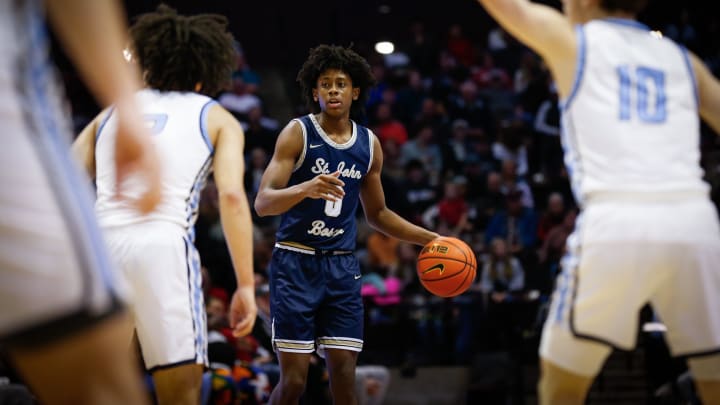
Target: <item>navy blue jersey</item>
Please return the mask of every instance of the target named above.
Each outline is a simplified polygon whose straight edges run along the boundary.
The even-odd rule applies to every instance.
[[[294,243],[320,250],[354,250],[356,241],[356,230],[355,214],[358,204],[361,183],[369,171],[373,153],[373,135],[367,128],[352,122],[352,135],[350,140],[343,144],[337,144],[325,133],[313,115],[309,114],[296,120],[302,127],[304,144],[304,148],[289,180],[288,187],[311,179],[322,173],[329,174],[340,170],[340,178],[345,184],[344,189],[345,195],[343,199],[336,202],[306,198],[286,212],[281,217],[281,223],[276,235],[278,242]]]

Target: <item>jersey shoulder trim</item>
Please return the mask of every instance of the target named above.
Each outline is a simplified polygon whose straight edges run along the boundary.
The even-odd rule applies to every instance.
[[[293,172],[297,171],[302,165],[304,161],[306,155],[308,134],[307,129],[304,122],[302,118],[296,118],[292,120],[296,122],[300,125],[302,131],[303,145],[302,150],[298,159],[293,168]]]
[[[214,100],[211,99],[204,104],[201,110],[199,119],[200,131],[204,141],[209,150],[211,155],[214,154],[214,147],[212,143],[210,138],[208,129],[207,116],[210,108],[218,103]]]
[[[577,54],[575,75],[572,87],[570,93],[566,99],[560,102],[560,106],[562,110],[567,110],[570,106],[577,93],[582,82],[586,61],[587,46],[584,29],[583,25],[579,24],[575,26],[575,30],[577,43]]]
[[[95,134],[95,143],[96,145],[98,141],[103,129],[111,117],[113,112],[114,112],[114,107],[111,106],[107,111],[105,116],[102,119],[99,126],[98,127]]]

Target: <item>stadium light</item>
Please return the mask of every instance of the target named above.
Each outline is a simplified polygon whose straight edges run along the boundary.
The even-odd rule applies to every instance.
[[[375,44],[375,50],[380,54],[386,55],[391,54],[394,52],[394,45],[392,42],[388,41],[380,41]]]

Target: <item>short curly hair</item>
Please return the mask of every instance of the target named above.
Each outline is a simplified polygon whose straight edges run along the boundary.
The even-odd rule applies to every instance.
[[[604,10],[613,11],[623,11],[628,12],[633,14],[637,14],[641,12],[646,6],[649,0],[601,0],[601,6]]]
[[[227,19],[223,16],[215,14],[201,14],[189,16],[180,15],[173,9],[165,5],[159,5],[156,11],[140,15],[130,28],[131,50],[143,71],[146,84],[152,88],[162,91],[195,91],[196,83],[202,83],[201,93],[211,96],[215,95],[225,88],[230,82],[235,63],[234,37],[227,30]]]
[[[376,81],[368,63],[364,58],[351,49],[340,46],[322,44],[310,50],[309,55],[297,75],[297,82],[300,84],[303,98],[308,108],[314,113],[320,112],[319,103],[313,99],[313,90],[317,85],[317,81],[320,75],[329,69],[337,69],[347,74],[351,78],[352,86],[360,89],[358,100],[352,102],[351,115],[358,116],[364,113],[364,106],[368,98],[370,88],[375,85]]]

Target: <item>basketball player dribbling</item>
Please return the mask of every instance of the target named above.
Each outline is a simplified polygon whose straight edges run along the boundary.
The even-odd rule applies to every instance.
[[[201,284],[200,258],[193,244],[193,227],[197,216],[200,193],[211,170],[218,190],[221,222],[239,285],[231,301],[229,324],[235,336],[244,336],[252,330],[256,315],[252,256],[252,227],[249,205],[244,187],[244,132],[234,117],[208,96],[219,92],[231,76],[234,59],[233,40],[224,17],[210,14],[183,16],[166,6],[160,6],[157,11],[140,16],[130,29],[132,58],[140,65],[147,88],[138,92],[136,96],[160,158],[164,197],[155,212],[142,217],[113,197],[118,189],[111,164],[117,132],[117,117],[113,109],[103,112],[81,132],[73,148],[97,184],[96,212],[113,258],[130,288],[134,324],[146,366],[153,378],[159,404],[198,404],[203,367],[207,365],[207,329]],[[135,193],[138,185],[131,183],[123,186],[123,192]]]
[[[65,49],[100,104],[117,104],[120,129],[111,164],[117,177],[121,180],[132,174],[140,177],[147,187],[135,200],[123,200],[129,207],[144,212],[152,210],[160,199],[159,172],[154,151],[142,126],[132,94],[139,86],[138,74],[126,66],[121,54],[126,32],[120,5],[113,1],[80,0],[66,1],[0,1],[0,123],[4,143],[0,150],[0,306],[0,345],[42,404],[145,404],[146,400],[135,364],[127,355],[116,350],[122,339],[128,322],[93,213],[89,185],[72,161],[69,148],[71,136],[54,71],[48,56],[48,41],[44,18],[45,11]]]
[[[327,361],[333,402],[337,404],[357,404],[354,386],[356,360],[363,343],[363,311],[359,262],[353,254],[356,238],[355,211],[360,200],[370,226],[393,237],[423,246],[437,237],[435,233],[409,223],[386,207],[380,178],[383,159],[379,141],[371,131],[349,119],[352,112],[361,111],[374,80],[367,62],[352,50],[337,46],[321,45],[312,49],[297,78],[308,106],[313,113],[293,120],[283,129],[277,141],[274,154],[262,179],[255,205],[259,215],[282,215],[269,268],[273,344],[279,356],[281,377],[271,396],[270,404],[296,404],[304,390],[311,356],[316,347]]]
[[[696,56],[633,19],[644,6],[645,0],[563,0],[564,15],[550,7],[523,0],[480,0],[489,13],[515,37],[539,53],[548,63],[561,97],[564,157],[582,213],[568,244],[540,345],[542,373],[539,389],[542,404],[583,404],[589,387],[613,348],[632,349],[635,345],[639,309],[649,302],[668,329],[666,337],[673,355],[686,357],[704,403],[720,403],[720,277],[720,228],[699,163],[699,115],[716,131],[720,131],[720,84]]]

